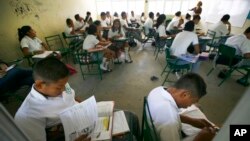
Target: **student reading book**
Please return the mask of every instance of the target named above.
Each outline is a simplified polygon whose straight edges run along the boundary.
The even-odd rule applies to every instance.
[[[95,97],[93,96],[78,104],[73,106],[66,109],[60,113],[60,118],[63,124],[65,135],[65,140],[68,141],[72,141],[82,134],[88,134],[91,138],[91,140],[112,140],[112,132],[113,116],[114,102],[112,101],[105,101],[96,103]]]

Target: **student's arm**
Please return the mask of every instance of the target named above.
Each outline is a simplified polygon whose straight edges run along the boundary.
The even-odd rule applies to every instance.
[[[250,53],[245,53],[244,56],[244,58],[249,59],[250,59]]]
[[[192,118],[184,115],[180,115],[181,122],[184,123],[189,124],[195,127],[200,128],[209,127],[213,127],[213,125],[207,121],[208,120],[202,119]]]
[[[41,43],[42,47],[46,50],[49,50],[49,48],[47,44],[43,42]]]
[[[228,31],[230,31],[226,34],[229,35],[231,32],[231,24],[228,20],[227,24],[228,26]]]
[[[38,50],[31,52],[30,53],[28,47],[24,47],[23,49],[22,47],[22,51],[25,57],[26,56],[30,56],[38,54],[41,54],[45,51],[43,50]]]
[[[105,46],[111,43],[110,41],[100,41],[97,45]]]
[[[199,54],[200,52],[200,48],[198,44],[194,45],[194,48],[195,54]]]
[[[214,138],[216,131],[216,130],[212,128],[206,128],[208,127],[204,128],[201,130],[202,131],[198,133],[196,137],[195,137],[193,141],[210,141]]]

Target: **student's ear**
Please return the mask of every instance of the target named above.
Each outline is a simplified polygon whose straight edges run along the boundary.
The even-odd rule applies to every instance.
[[[43,88],[45,84],[44,81],[40,80],[35,80],[35,87],[38,89],[42,89]]]
[[[182,89],[180,90],[179,90],[181,98],[182,97],[187,97],[189,93],[189,91]]]

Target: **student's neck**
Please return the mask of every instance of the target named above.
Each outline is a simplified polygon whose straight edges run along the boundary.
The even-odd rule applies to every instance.
[[[41,89],[37,88],[36,84],[35,86],[34,84],[34,89],[38,92],[45,97],[48,97]]]

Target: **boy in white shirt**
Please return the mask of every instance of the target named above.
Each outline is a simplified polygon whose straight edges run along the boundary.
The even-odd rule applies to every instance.
[[[153,28],[154,20],[153,22],[154,18],[154,14],[155,13],[151,12],[150,11],[149,16],[144,24],[145,32],[146,35],[149,34],[149,29],[152,28]]]
[[[18,110],[16,114],[14,119],[17,124],[31,140],[38,141],[46,141],[46,135],[49,140],[48,134],[46,133],[46,129],[54,127],[58,127],[61,123],[59,116],[59,113],[65,109],[74,105],[78,103],[75,99],[75,94],[74,90],[70,88],[69,84],[67,83],[69,78],[69,71],[63,62],[53,57],[48,57],[37,62],[33,69],[33,75],[35,82],[30,92]],[[64,139],[62,132],[58,138],[59,139]]]
[[[74,28],[75,26],[75,31],[77,31],[84,32],[87,25],[86,24],[85,22],[84,24],[84,19],[78,14],[75,15],[75,21],[76,19],[75,23]]]
[[[147,98],[150,112],[153,119],[153,122],[156,128],[157,134],[161,141],[179,141],[183,140],[181,133],[181,123],[185,123],[190,124],[195,127],[203,129],[195,136],[191,137],[194,141],[210,141],[215,135],[215,130],[209,122],[203,119],[197,119],[182,115],[179,115],[179,108],[186,108],[194,103],[198,102],[200,98],[206,94],[206,84],[202,78],[202,77],[197,74],[193,73],[188,73],[180,78],[174,85],[167,88],[161,86],[154,89],[150,92]]]

